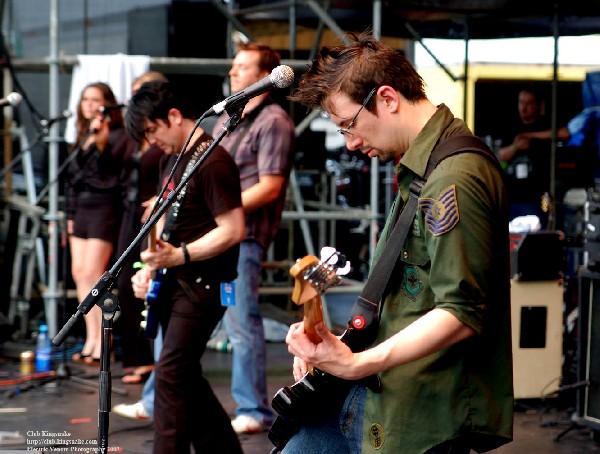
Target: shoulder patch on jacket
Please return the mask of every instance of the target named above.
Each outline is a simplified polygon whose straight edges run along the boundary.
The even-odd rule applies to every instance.
[[[451,185],[440,192],[437,199],[427,198],[419,198],[419,208],[423,210],[425,217],[425,224],[430,233],[435,236],[439,236],[448,232],[458,223],[460,217],[459,212],[455,185]]]

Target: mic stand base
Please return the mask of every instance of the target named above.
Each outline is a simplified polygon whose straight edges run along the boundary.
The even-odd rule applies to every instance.
[[[117,297],[107,290],[98,304],[102,310],[102,325],[101,356],[99,382],[98,423],[98,453],[108,453],[108,447],[109,414],[111,407],[111,401],[112,383],[110,367],[110,358],[113,322],[114,316],[119,307]]]

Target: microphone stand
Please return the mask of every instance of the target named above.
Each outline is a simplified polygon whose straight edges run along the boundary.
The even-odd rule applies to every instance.
[[[95,388],[96,386],[91,379],[92,375],[85,374],[81,377],[73,376],[68,365],[66,346],[61,347],[61,360],[56,369],[55,374],[33,386],[25,388],[21,388],[9,395],[10,398],[29,390],[57,380],[69,380],[77,384]],[[34,204],[38,206],[41,202],[46,194],[52,186],[58,184],[60,178],[67,167],[79,154],[85,141],[95,132],[89,130],[88,133],[81,139],[76,147],[65,160],[58,170],[56,178],[48,182],[46,186],[41,191]],[[66,312],[67,300],[66,293],[67,273],[68,265],[66,245],[62,254],[63,277],[62,308],[62,321],[64,322],[67,318]],[[66,216],[62,216],[64,221],[63,225],[59,224],[59,231],[64,232],[68,242],[68,232],[66,226]],[[114,388],[114,392],[125,396],[128,392],[121,388]],[[65,187],[65,199],[64,204],[66,208],[67,202],[68,192]],[[28,150],[37,144],[38,139]],[[57,222],[62,218],[57,217]],[[57,346],[61,345],[54,343]]]
[[[221,141],[225,135],[235,130],[241,118],[241,113],[245,105],[235,109],[235,111],[225,123],[222,131],[214,140],[203,155],[199,158],[190,171],[167,196],[163,201],[155,205],[156,210],[142,227],[138,234],[109,270],[105,272],[79,305],[76,311],[52,340],[54,345],[59,346],[63,343],[68,333],[82,316],[86,314],[96,305],[100,307],[103,315],[102,322],[101,356],[99,382],[98,425],[98,453],[108,453],[108,435],[111,389],[110,355],[112,327],[115,313],[118,309],[118,298],[111,292],[122,269],[123,265],[175,200],[181,191],[212,151]],[[190,139],[204,117],[204,114],[197,122],[191,133]],[[179,154],[183,154],[186,150],[185,145]]]
[[[72,161],[77,158],[83,145],[87,140],[95,131],[89,130],[86,134],[80,141],[77,146],[67,157],[58,169],[56,177],[52,180],[48,182],[46,186],[41,190],[36,200],[36,204],[39,204],[43,199],[45,195],[50,189],[53,186],[58,183],[59,180],[65,170]]]

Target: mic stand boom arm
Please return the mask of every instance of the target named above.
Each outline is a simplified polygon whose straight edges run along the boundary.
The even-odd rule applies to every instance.
[[[101,453],[107,453],[108,447],[108,415],[110,411],[111,380],[110,369],[110,347],[113,317],[118,307],[118,299],[111,291],[115,284],[124,263],[149,233],[152,228],[171,205],[184,187],[216,146],[220,143],[224,136],[235,129],[241,118],[241,114],[244,106],[241,106],[225,123],[222,131],[214,140],[203,155],[199,158],[190,171],[168,195],[144,225],[131,243],[109,270],[105,272],[77,308],[75,312],[65,324],[52,341],[54,345],[60,346],[77,321],[91,310],[95,304],[102,309],[102,332],[101,355],[99,382],[98,450]],[[190,135],[191,137],[202,118],[196,122],[196,124]]]

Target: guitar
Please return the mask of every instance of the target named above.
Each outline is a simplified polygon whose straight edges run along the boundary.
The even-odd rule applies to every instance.
[[[145,333],[145,336],[149,339],[155,339],[157,334],[158,326],[158,318],[156,312],[156,306],[161,285],[161,280],[167,270],[163,268],[152,273],[151,279],[144,303],[145,308],[142,314],[144,317],[140,324]],[[153,226],[150,231],[148,238],[149,243],[148,248],[149,250],[154,252],[156,249],[156,226]]]
[[[341,404],[353,382],[339,378],[308,365],[308,372],[292,386],[281,388],[272,399],[272,407],[278,415],[267,436],[280,451],[292,436],[297,432],[302,424],[313,418],[315,409],[327,404],[332,405]],[[341,282],[341,276],[347,274],[350,269],[350,262],[346,261],[345,257],[334,249],[329,247],[321,249],[321,261],[311,254],[299,260],[290,268],[290,274],[295,280],[292,300],[299,305],[304,305],[304,327],[307,335],[315,344],[323,341],[314,329],[315,325],[323,320],[321,297],[327,289]],[[352,351],[362,351],[366,346],[358,331],[349,325],[340,339],[350,347]],[[361,380],[375,392],[380,391],[381,385],[378,376],[374,375]]]

